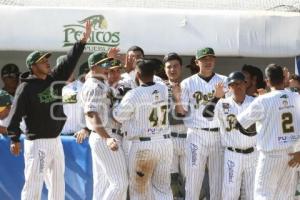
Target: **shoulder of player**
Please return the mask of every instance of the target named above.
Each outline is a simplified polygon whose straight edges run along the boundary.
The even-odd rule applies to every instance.
[[[245,98],[247,102],[252,102],[256,97],[251,96],[247,95],[246,96]]]
[[[106,88],[109,88],[109,86],[105,84],[105,83],[93,78],[88,78],[84,84],[83,85],[81,90],[102,90]]]
[[[198,79],[198,74],[195,74],[191,76],[186,78],[181,81],[181,85],[185,85],[191,83],[189,82],[193,82]]]
[[[226,81],[227,77],[227,76],[216,73],[215,72],[214,78],[221,79],[222,81]]]

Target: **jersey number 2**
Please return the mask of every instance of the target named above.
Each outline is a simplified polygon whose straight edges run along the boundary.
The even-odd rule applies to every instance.
[[[151,123],[152,127],[155,127],[159,125],[166,125],[167,113],[167,105],[163,105],[163,106],[157,108],[157,107],[152,109],[151,114],[150,112],[149,120]],[[161,122],[161,124],[158,123]]]
[[[283,133],[289,133],[294,132],[293,119],[292,113],[286,112],[288,113],[283,113],[281,116],[282,121],[282,125]]]

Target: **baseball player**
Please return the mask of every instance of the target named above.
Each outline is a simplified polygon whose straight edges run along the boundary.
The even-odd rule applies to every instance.
[[[140,82],[140,86],[129,91],[124,97],[120,103],[113,111],[114,118],[126,127],[131,126],[125,134],[126,139],[132,142],[129,152],[129,162],[128,166],[130,185],[129,183],[130,200],[145,200],[151,199],[162,200],[173,199],[170,183],[170,171],[173,151],[172,142],[170,139],[170,135],[168,121],[168,94],[167,87],[163,84],[153,82],[154,71],[157,63],[152,60],[141,59],[136,62],[137,72],[137,76]]]
[[[93,199],[96,200],[100,199],[105,200],[125,200],[127,192],[128,182],[127,171],[123,149],[119,147],[119,142],[116,135],[112,131],[113,127],[112,126],[113,122],[111,114],[112,95],[110,87],[105,81],[107,78],[108,68],[112,66],[111,62],[114,58],[110,58],[105,52],[95,52],[89,56],[88,61],[90,69],[90,74],[83,86],[81,94],[81,99],[83,103],[84,111],[86,118],[87,127],[92,131],[89,139],[89,143],[91,148],[93,165]]]
[[[83,110],[79,101],[79,94],[82,88],[84,82],[83,82],[79,79],[77,80],[73,80],[63,87],[62,92],[62,96],[64,113],[65,113],[67,117],[66,122],[64,126],[62,131],[61,131],[63,135],[72,135],[82,131],[81,129],[82,129],[86,126],[85,123],[84,115]],[[80,66],[80,72],[84,72],[85,68],[86,70],[87,64],[86,66],[85,64]],[[78,75],[81,76],[81,74]]]
[[[266,88],[266,84],[264,80],[263,73],[258,67],[250,65],[244,65],[242,68],[242,72],[244,75],[246,80],[247,94],[247,95],[252,96],[257,96],[259,91]]]
[[[40,199],[43,184],[45,177],[49,181],[47,185],[48,189],[48,199],[59,200],[65,198],[64,169],[64,154],[62,144],[59,135],[63,127],[65,120],[57,120],[57,118],[65,118],[62,105],[61,99],[56,97],[61,95],[62,85],[58,84],[52,85],[56,81],[66,81],[70,76],[74,69],[79,58],[83,51],[91,32],[91,23],[87,22],[82,39],[74,44],[73,48],[69,52],[66,59],[58,66],[51,71],[48,60],[51,54],[35,51],[29,54],[26,60],[26,64],[30,72],[29,77],[22,82],[17,89],[15,99],[12,108],[12,118],[7,129],[11,139],[10,151],[15,155],[19,155],[20,151],[20,141],[19,139],[21,132],[19,125],[23,117],[25,117],[25,123],[27,128],[25,133],[26,137],[24,141],[25,179],[25,183],[20,197],[24,200]]]
[[[3,85],[3,90],[7,91],[11,96],[14,96],[19,83],[19,78],[20,72],[18,66],[12,63],[10,63],[5,65],[4,65],[2,69],[1,70],[1,78],[3,82],[4,86]]]
[[[256,140],[255,136],[251,137],[240,134],[238,134],[239,130],[234,126],[237,115],[247,108],[254,98],[246,95],[246,84],[245,77],[242,72],[232,72],[227,79],[227,84],[232,95],[224,99],[220,99],[224,96],[223,84],[217,84],[216,89],[215,96],[205,108],[203,112],[204,117],[214,117],[219,121],[221,136],[221,140],[222,144],[225,148],[224,159],[224,174],[222,192],[222,200],[239,200],[241,187],[243,184],[245,191],[245,197],[241,199],[253,200],[254,182],[255,171],[257,160],[257,151],[255,151]],[[218,101],[216,105],[216,101]]]
[[[135,80],[135,64],[136,60],[143,58],[144,58],[144,52],[142,48],[138,46],[131,46],[127,51],[126,57],[125,60],[125,70],[126,72],[121,75],[122,77],[122,79],[131,79]]]
[[[174,197],[179,197],[184,198],[184,185],[183,181],[185,178],[185,169],[186,159],[185,148],[187,133],[187,129],[184,124],[183,120],[178,116],[176,115],[175,110],[172,87],[174,84],[178,84],[181,80],[182,68],[182,59],[178,54],[174,53],[169,53],[163,58],[165,72],[168,78],[166,85],[168,86],[169,98],[170,111],[169,112],[169,119],[171,132],[171,136],[173,143],[173,158],[171,172],[171,183]]]
[[[11,109],[12,99],[8,92],[7,92],[4,90],[0,90],[0,134],[7,134],[7,128],[9,121],[11,117],[11,114],[9,114]]]
[[[186,79],[181,82],[181,89],[178,85],[173,88],[174,92],[181,95],[175,95],[176,112],[186,116],[185,123],[188,129],[186,152],[187,159],[186,170],[186,183],[185,187],[187,200],[195,200],[199,199],[200,192],[205,171],[205,166],[208,162],[210,190],[210,198],[214,200],[221,200],[222,184],[223,152],[218,125],[218,123],[214,120],[208,120],[202,116],[203,109],[210,99],[213,98],[214,90],[214,86],[218,83],[226,81],[226,77],[215,73],[213,71],[215,63],[215,55],[212,48],[204,48],[197,51],[196,58],[196,63],[200,69],[199,73],[192,76]]]
[[[107,83],[111,88],[113,94],[112,101],[112,105],[119,102],[121,97],[118,90],[119,86],[119,82],[121,78],[121,72],[122,68],[121,61],[116,59],[115,59],[111,62],[111,66],[108,71]],[[112,126],[112,132],[116,134],[118,140],[121,141],[123,140],[123,134],[121,130],[121,124],[115,121],[113,121]],[[124,147],[123,150],[124,152]]]
[[[144,53],[143,49],[137,46],[133,46],[129,48],[126,55],[125,66],[125,70],[126,72],[121,75],[122,79],[119,84],[127,88],[134,88],[140,85],[137,77],[136,76],[135,64],[138,59],[144,58]],[[159,77],[155,75],[154,76],[154,82],[162,82],[162,79]],[[157,69],[159,68],[158,66]]]
[[[289,166],[288,163],[293,166],[297,162],[287,154],[291,153],[292,157],[296,149],[293,147],[300,137],[299,123],[300,119],[299,113],[300,105],[299,107],[300,98],[298,94],[290,91],[284,90],[284,75],[281,66],[274,64],[269,64],[265,71],[268,84],[271,88],[271,92],[258,97],[254,100],[246,110],[237,116],[237,126],[243,134],[249,134],[249,132],[244,130],[254,123],[257,125],[257,147],[259,154],[255,178],[255,182],[254,199],[273,199],[286,199],[284,200],[294,199],[296,178],[295,169]]]

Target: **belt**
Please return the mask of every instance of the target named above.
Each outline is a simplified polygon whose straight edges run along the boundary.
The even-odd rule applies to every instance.
[[[254,147],[251,147],[247,149],[240,149],[231,147],[227,147],[228,150],[239,153],[248,154],[253,152],[254,151]]]
[[[120,129],[112,129],[112,133],[117,134],[123,137],[123,134]]]
[[[171,132],[171,136],[174,137],[183,138],[187,138],[187,134],[180,134],[175,132]]]
[[[218,132],[219,130],[219,128],[201,128],[201,130],[214,132]]]
[[[138,140],[142,142],[145,141],[150,141],[154,138],[148,137],[139,137]],[[170,134],[164,134],[166,135],[162,135],[163,139],[167,139],[170,138]]]

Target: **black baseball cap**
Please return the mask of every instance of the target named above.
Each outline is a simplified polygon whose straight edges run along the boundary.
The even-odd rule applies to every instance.
[[[10,63],[5,65],[4,65],[2,69],[1,70],[1,77],[17,77],[21,74],[20,73],[18,66],[14,64]]]
[[[230,73],[227,79],[227,84],[229,85],[237,81],[245,81],[245,77],[243,73],[238,71],[237,71]]]
[[[172,60],[178,60],[181,65],[182,65],[182,60],[180,56],[176,53],[172,52],[173,53],[168,53],[168,54],[164,56],[163,61],[164,64],[169,61]]]

